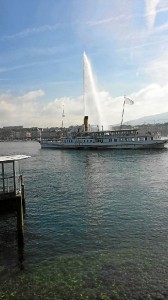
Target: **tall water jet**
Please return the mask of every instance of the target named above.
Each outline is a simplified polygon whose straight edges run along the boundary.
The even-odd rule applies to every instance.
[[[102,125],[101,120],[101,116],[99,100],[99,96],[98,91],[93,73],[92,69],[91,64],[85,52],[84,51],[83,58],[83,86],[84,106],[84,116],[88,116],[89,122],[92,125],[96,125],[100,127]]]

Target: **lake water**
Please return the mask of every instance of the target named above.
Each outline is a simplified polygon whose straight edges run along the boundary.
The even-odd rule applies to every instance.
[[[168,268],[168,180],[168,149],[160,150],[123,150],[109,151],[41,150],[38,142],[0,142],[0,155],[19,154],[31,155],[31,158],[21,162],[21,168],[24,176],[26,199],[26,208],[24,222],[24,248],[20,254],[17,246],[16,229],[16,215],[10,215],[0,216],[0,265],[3,269],[3,274],[18,269],[22,266],[22,272],[30,272],[31,267],[46,263],[50,265],[57,259],[61,258],[88,259],[89,263],[96,261],[103,285],[108,287],[114,283],[125,290],[125,299],[168,299],[168,284],[167,280]],[[113,299],[111,298],[102,298],[98,297],[94,299]]]

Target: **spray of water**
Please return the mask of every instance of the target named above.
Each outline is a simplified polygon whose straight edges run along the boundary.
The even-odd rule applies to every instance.
[[[95,80],[92,69],[91,64],[85,52],[84,51],[83,58],[83,83],[84,103],[84,115],[89,117],[89,123],[93,125],[98,125],[99,127],[102,125],[101,120],[101,116],[98,92],[98,90],[96,86]]]

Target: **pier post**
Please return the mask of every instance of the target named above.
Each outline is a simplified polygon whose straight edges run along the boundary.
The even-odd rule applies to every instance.
[[[20,175],[20,180],[21,188],[22,202],[24,206],[25,204],[25,197],[24,188],[23,175]]]
[[[17,203],[17,225],[18,239],[18,243],[21,244],[23,243],[23,224],[24,226],[23,221],[23,209],[22,196],[20,196],[22,195],[18,196]]]

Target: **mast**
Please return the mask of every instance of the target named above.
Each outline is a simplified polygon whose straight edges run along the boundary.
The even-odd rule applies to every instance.
[[[122,118],[120,127],[122,130],[123,118],[124,114],[125,102],[125,94],[124,96],[124,100],[122,114]]]
[[[122,115],[121,126],[120,126],[122,129],[123,120],[124,112],[125,104],[133,105],[134,103],[134,101],[133,100],[129,98],[124,95],[124,99],[123,108]]]
[[[64,109],[64,105],[63,103],[63,107],[62,118],[62,131],[63,129],[63,125],[64,127],[63,120],[64,116],[65,117]]]

